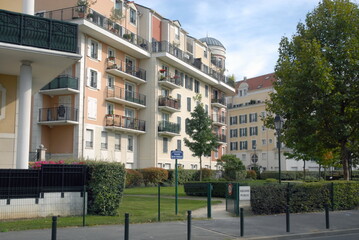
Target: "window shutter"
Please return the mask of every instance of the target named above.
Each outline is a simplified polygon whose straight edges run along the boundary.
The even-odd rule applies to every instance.
[[[98,60],[101,61],[102,59],[102,44],[100,43],[98,43]]]
[[[89,56],[90,58],[91,54],[91,39],[88,39],[87,48],[87,56]]]
[[[91,75],[90,68],[87,68],[86,74],[87,86],[91,86]]]
[[[97,72],[97,89],[100,90],[101,90],[101,81],[102,83],[101,79],[102,81],[102,76],[101,72]]]

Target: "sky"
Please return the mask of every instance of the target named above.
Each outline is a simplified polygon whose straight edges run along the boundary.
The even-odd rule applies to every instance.
[[[183,29],[187,31],[189,35],[198,39],[207,36],[215,38],[221,42],[226,48],[226,75],[230,75],[234,74],[237,81],[241,80],[245,77],[250,78],[274,72],[274,68],[278,57],[278,49],[281,38],[285,36],[290,38],[296,31],[296,27],[299,22],[304,22],[307,14],[313,10],[318,4],[320,0],[133,0],[139,4],[145,6],[154,10],[164,17],[173,20],[179,20]],[[352,0],[352,2],[359,3],[359,0]]]

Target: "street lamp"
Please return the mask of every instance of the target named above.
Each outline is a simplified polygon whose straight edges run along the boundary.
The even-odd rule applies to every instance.
[[[277,135],[277,146],[278,150],[279,168],[279,182],[281,185],[281,155],[280,151],[281,145],[281,130],[283,127],[283,122],[282,118],[278,115],[276,115],[274,121],[275,128]]]

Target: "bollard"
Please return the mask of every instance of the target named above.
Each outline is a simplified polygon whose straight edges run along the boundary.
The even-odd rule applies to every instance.
[[[190,210],[186,211],[188,212],[187,221],[187,240],[191,240],[191,212]]]
[[[159,182],[158,187],[158,220],[160,223],[160,187],[161,187]]]
[[[330,225],[329,227],[329,208],[328,204],[326,204],[324,205],[325,209],[325,213],[326,225],[326,229],[329,229]]]
[[[243,212],[243,208],[240,208],[240,236],[243,237],[244,235],[244,219]]]
[[[286,209],[286,232],[290,232],[290,214],[289,207],[287,204]]]
[[[129,213],[125,213],[125,225],[124,234],[124,238],[125,240],[129,240]]]
[[[84,185],[83,188],[83,227],[85,227],[86,223],[86,185]]]
[[[212,187],[211,183],[208,183],[207,186],[207,218],[211,218],[212,215],[211,210],[211,197]]]
[[[56,240],[57,236],[57,216],[53,216],[52,219],[52,231],[51,240]]]

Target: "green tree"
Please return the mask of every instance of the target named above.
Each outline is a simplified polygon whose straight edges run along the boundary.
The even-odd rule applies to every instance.
[[[190,139],[184,138],[184,143],[193,153],[192,155],[199,158],[200,162],[200,181],[202,181],[202,156],[211,156],[211,151],[216,151],[219,145],[218,141],[218,137],[212,132],[212,121],[203,106],[203,103],[201,103],[201,97],[202,96],[198,95],[193,99],[198,102],[198,103],[193,112],[191,112],[191,119],[188,119],[187,127],[186,132],[189,135]]]
[[[234,155],[230,154],[226,154],[222,156],[220,160],[218,160],[218,164],[222,166],[224,170],[224,177],[228,180],[238,181],[241,180],[245,179],[246,175],[246,170],[241,160]]]
[[[268,104],[268,110],[282,116],[285,120],[283,132],[283,140],[287,146],[295,150],[295,152],[307,155],[315,155],[326,149],[339,151],[341,162],[344,172],[344,178],[349,181],[348,167],[353,150],[357,147],[351,146],[359,136],[359,36],[359,10],[357,5],[347,0],[323,0],[313,11],[307,14],[305,22],[297,24],[297,32],[289,39],[283,36],[279,49],[279,57],[275,71],[278,80],[275,84],[275,93],[271,94],[271,100]]]

